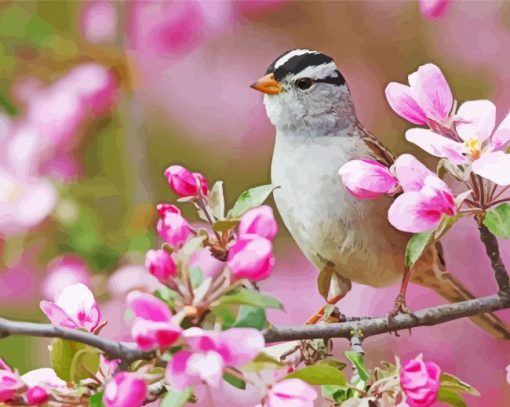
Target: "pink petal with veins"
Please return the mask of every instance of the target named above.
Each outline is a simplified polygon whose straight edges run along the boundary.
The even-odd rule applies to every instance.
[[[495,126],[496,112],[496,107],[490,100],[477,100],[463,103],[459,108],[455,118],[456,128],[459,135],[464,141],[474,138],[483,141],[489,138]]]

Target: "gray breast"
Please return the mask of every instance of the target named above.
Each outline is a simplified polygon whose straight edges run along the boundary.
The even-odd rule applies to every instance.
[[[338,169],[346,162],[355,158],[365,158],[373,154],[359,137],[339,136],[320,136],[312,138],[308,135],[278,133],[272,163],[272,183],[281,187],[275,191],[275,201],[287,228],[303,252],[318,268],[322,268],[325,262],[335,263],[335,271],[343,277],[359,283],[377,287],[388,285],[398,280],[403,269],[403,253],[408,237],[392,228],[387,221],[387,209],[390,203],[389,199],[383,197],[376,200],[358,200],[346,191],[338,174]]]

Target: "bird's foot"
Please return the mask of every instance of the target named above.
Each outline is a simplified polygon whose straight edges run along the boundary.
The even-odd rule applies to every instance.
[[[388,316],[391,320],[392,319],[398,315],[400,314],[404,314],[413,315],[413,313],[408,307],[406,303],[406,299],[404,294],[399,294],[396,299],[395,302],[393,309],[389,312]]]

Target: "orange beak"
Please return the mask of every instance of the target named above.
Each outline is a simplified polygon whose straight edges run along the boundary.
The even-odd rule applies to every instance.
[[[261,78],[250,86],[252,88],[259,91],[269,95],[279,94],[282,90],[280,83],[274,78],[274,74],[270,73]]]

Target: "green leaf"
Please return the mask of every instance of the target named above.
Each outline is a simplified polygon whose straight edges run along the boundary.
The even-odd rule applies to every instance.
[[[182,391],[177,391],[173,389],[169,388],[165,396],[160,405],[160,407],[180,407],[184,406],[189,399],[191,395],[191,389],[187,388]]]
[[[236,319],[236,307],[233,305],[224,304],[226,305],[219,304],[211,307],[211,312],[221,321],[223,329],[227,329],[231,327],[235,323]]]
[[[480,392],[470,385],[464,382],[458,378],[450,374],[446,373],[441,373],[440,380],[440,388],[443,389],[452,391],[457,392],[461,392],[469,394],[475,396],[479,396]]]
[[[425,232],[419,233],[413,235],[410,239],[407,244],[405,256],[406,261],[406,265],[410,268],[414,267],[413,266],[423,253],[428,247],[432,241],[434,233],[434,231],[429,231]]]
[[[510,204],[504,203],[492,209],[487,212],[483,222],[486,227],[495,235],[500,238],[509,239],[510,237]]]
[[[262,205],[272,192],[277,186],[270,184],[247,189],[249,190],[243,192],[238,198],[233,207],[230,213],[230,218],[239,218],[242,214],[248,210]]]
[[[159,289],[154,292],[154,295],[159,299],[160,299],[168,304],[167,305],[171,308],[175,308],[176,304],[176,302],[175,302],[179,297],[178,293],[175,291],[165,286],[161,286]]]
[[[241,305],[235,322],[234,321],[233,327],[242,327],[259,329],[263,329],[266,325],[266,314],[264,309],[259,307],[255,307],[246,305]]]
[[[224,219],[225,205],[223,186],[223,181],[216,181],[211,189],[209,196],[208,203],[209,206],[213,215],[217,219]]]
[[[267,295],[261,294],[257,291],[244,289],[240,289],[230,294],[225,295],[217,301],[217,305],[224,305],[228,304],[239,305],[248,305],[256,307],[269,308],[284,310],[283,306],[279,300],[273,297]]]
[[[224,220],[216,221],[212,226],[213,230],[219,232],[223,232],[234,228],[238,225],[240,221],[236,219],[237,220]]]
[[[230,384],[236,388],[244,390],[246,387],[246,382],[243,380],[234,376],[227,372],[225,372],[223,376],[223,379]]]
[[[78,343],[65,340],[56,337],[52,342],[51,359],[51,366],[55,371],[58,377],[67,382],[72,382],[71,371],[71,367],[74,357],[77,352],[85,347],[85,345]]]
[[[347,382],[345,375],[341,371],[336,368],[324,363],[319,363],[319,364],[308,366],[293,372],[286,376],[286,379],[295,378],[300,379],[312,385],[333,385],[344,386]]]
[[[346,388],[341,386],[333,385],[322,385],[321,388],[322,395],[326,398],[332,399],[334,401],[338,403],[347,400],[348,393]]]
[[[336,308],[337,307],[333,304],[327,304],[324,309],[324,317],[323,315],[324,320],[327,320],[335,310]]]
[[[103,392],[100,392],[96,393],[89,398],[88,406],[91,407],[104,407],[103,398]]]
[[[369,379],[370,375],[370,374],[364,363],[364,359],[363,355],[357,352],[351,351],[346,351],[345,354],[346,356],[352,363],[357,370],[360,378],[362,380],[365,382]]]
[[[78,383],[82,380],[91,377],[91,374],[95,374],[99,368],[99,354],[94,348],[87,347],[76,352],[72,360],[70,368],[70,377],[73,382]]]
[[[462,396],[455,392],[447,389],[440,388],[439,392],[438,393],[438,400],[448,404],[453,407],[467,407],[466,403]]]
[[[197,266],[191,268],[189,272],[190,276],[191,284],[194,289],[198,288],[202,283],[203,281],[203,274],[201,269]]]
[[[344,363],[334,359],[325,359],[320,362],[322,364],[326,364],[335,368],[339,370],[344,370],[347,365]]]

